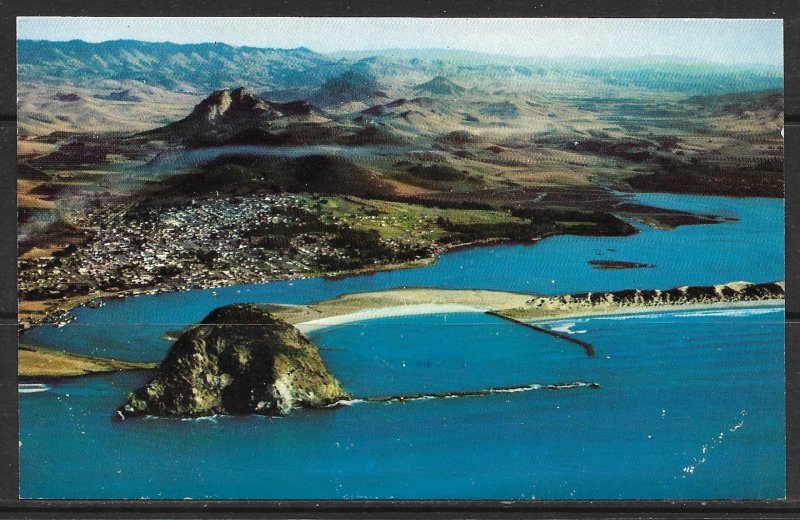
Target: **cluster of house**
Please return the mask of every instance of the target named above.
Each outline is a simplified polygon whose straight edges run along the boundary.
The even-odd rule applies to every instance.
[[[102,204],[84,211],[74,218],[73,223],[88,233],[89,239],[68,254],[19,260],[19,292],[22,299],[58,299],[98,291],[114,292],[141,289],[177,290],[224,285],[233,282],[246,283],[284,276],[298,276],[313,270],[316,257],[338,253],[325,240],[300,233],[289,237],[287,242],[276,246],[255,242],[253,236],[269,236],[269,229],[282,226],[301,226],[305,220],[319,218],[303,196],[285,194],[260,194],[255,196],[194,200],[185,205],[164,207],[124,206],[117,203]]]

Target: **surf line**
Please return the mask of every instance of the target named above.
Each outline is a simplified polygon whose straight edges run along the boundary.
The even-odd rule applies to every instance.
[[[544,333],[560,339],[580,345],[585,351],[588,357],[595,357],[595,351],[593,345],[585,341],[580,340],[564,333],[552,330],[530,323],[522,321],[503,315],[496,311],[486,311],[486,314],[491,315],[516,324],[529,328],[538,332]]]
[[[480,390],[426,393],[404,394],[355,398],[338,401],[326,406],[330,408],[366,402],[402,402],[419,400],[442,399],[485,396],[498,394],[524,392],[535,390],[566,390],[579,388],[600,389],[600,384],[579,381],[570,383],[540,384],[534,384],[491,388]]]

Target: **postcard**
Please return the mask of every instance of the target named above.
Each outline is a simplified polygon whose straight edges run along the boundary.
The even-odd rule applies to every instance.
[[[24,17],[17,19],[19,391],[20,498],[31,499],[396,499],[590,500],[601,499],[780,499],[786,497],[784,327],[783,21],[779,20],[713,19],[275,18],[92,18]]]

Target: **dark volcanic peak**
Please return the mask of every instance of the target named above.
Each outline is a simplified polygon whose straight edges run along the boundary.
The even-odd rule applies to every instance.
[[[192,144],[208,144],[225,140],[233,135],[262,121],[269,121],[283,115],[267,102],[243,88],[217,90],[200,102],[186,118],[158,129],[140,134],[146,136],[178,140]]]
[[[442,76],[437,76],[429,81],[412,87],[415,91],[426,92],[437,95],[449,95],[463,93],[467,89]]]
[[[319,104],[326,105],[343,103],[353,101],[364,101],[378,97],[387,97],[385,92],[382,91],[379,83],[374,77],[365,73],[352,70],[348,70],[340,75],[326,81],[311,97],[311,101]]]
[[[260,116],[265,114],[274,115],[272,108],[263,100],[242,87],[234,89],[217,90],[197,105],[192,112],[189,117],[206,121],[213,124],[227,121],[244,117]]]

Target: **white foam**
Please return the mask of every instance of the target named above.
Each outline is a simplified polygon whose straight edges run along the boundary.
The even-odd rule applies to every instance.
[[[576,326],[576,322],[567,322],[556,326],[551,326],[552,331],[560,332],[568,334],[582,334],[587,332],[587,330],[572,330]]]
[[[535,384],[526,387],[522,387],[505,389],[494,390],[493,393],[512,393],[525,392],[533,390],[537,390],[542,388],[543,385]]]
[[[736,309],[710,310],[678,313],[674,316],[681,317],[702,317],[706,316],[715,317],[725,316],[734,317],[741,317],[774,313],[783,313],[785,309],[782,307],[771,307],[769,308],[752,308]]]
[[[38,383],[23,383],[18,385],[18,393],[23,394],[45,392],[51,389],[50,387],[44,384]]]
[[[342,399],[330,404],[325,407],[331,408],[341,406],[351,406],[354,404],[366,402],[361,399]]]
[[[644,310],[635,313],[604,316],[587,316],[585,320],[599,320],[622,321],[632,319],[659,319],[667,317],[676,318],[699,317],[743,317],[776,313],[785,313],[785,307],[781,306],[771,306],[769,307],[731,307],[708,309],[701,309],[689,311],[677,309],[661,312],[648,312]]]
[[[642,311],[644,312],[618,315],[602,316],[592,316],[586,318],[588,319],[597,320],[622,321],[632,319],[657,319],[676,314],[672,312],[650,312]]]

